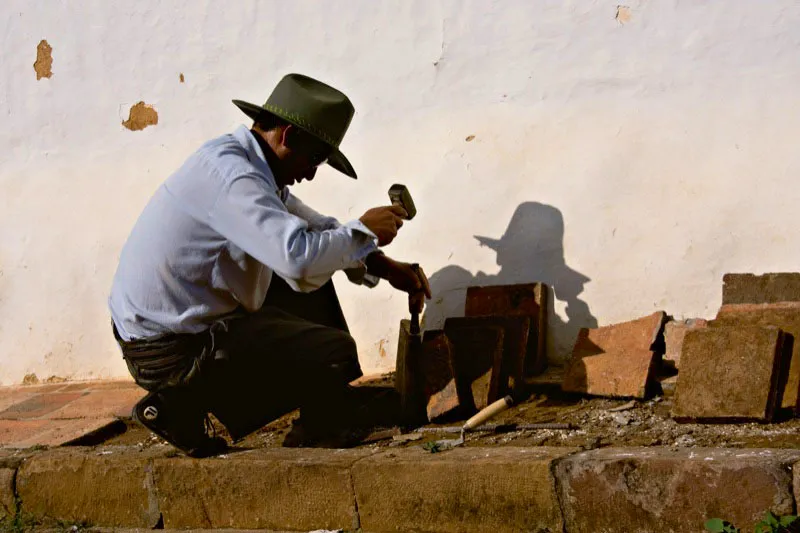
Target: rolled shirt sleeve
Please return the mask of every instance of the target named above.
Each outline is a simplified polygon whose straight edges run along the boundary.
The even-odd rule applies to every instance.
[[[318,215],[312,222],[291,213],[276,191],[271,190],[268,183],[258,176],[245,174],[232,179],[220,193],[210,213],[209,224],[214,229],[259,261],[288,281],[294,280],[295,290],[312,290],[323,284],[337,271],[359,266],[365,257],[377,249],[377,237],[362,223],[356,220],[341,225],[329,217],[323,217],[295,199],[292,206],[295,211],[306,209]],[[312,226],[320,227],[334,227],[322,230],[314,230]]]

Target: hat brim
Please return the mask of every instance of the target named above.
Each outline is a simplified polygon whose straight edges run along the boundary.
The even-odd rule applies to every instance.
[[[288,117],[277,115],[260,106],[240,100],[233,100],[233,103],[243,112],[248,116],[255,121],[263,114],[271,114],[277,116],[281,119],[286,121],[308,133],[331,147],[332,151],[327,160],[327,164],[336,170],[354,179],[357,179],[357,175],[349,161],[340,150],[323,139]]]

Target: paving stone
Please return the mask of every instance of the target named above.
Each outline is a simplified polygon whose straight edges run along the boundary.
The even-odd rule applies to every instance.
[[[506,328],[504,324],[493,317],[467,318],[448,318],[445,323],[445,332],[452,345],[451,361],[455,379],[455,389],[464,414],[471,414],[503,396],[508,388],[508,379],[506,370],[503,366],[506,353]],[[516,333],[521,335],[522,329],[518,326]],[[513,331],[508,332],[513,335]]]
[[[565,448],[530,447],[472,448],[457,448],[443,453],[431,454],[417,447],[380,454],[358,462],[352,467],[352,471],[362,530],[372,532],[417,531],[493,533],[528,531],[562,531],[562,523],[551,468],[553,461],[576,450]]]
[[[131,379],[120,379],[118,380],[96,380],[66,383],[63,388],[58,391],[63,392],[70,392],[92,390],[92,391],[113,390],[138,389],[141,388]]]
[[[522,364],[524,376],[528,377],[540,374],[544,371],[547,365],[546,347],[547,319],[547,299],[548,289],[546,285],[542,283],[471,287],[467,289],[465,305],[465,316],[469,317],[484,316],[527,316],[531,318],[528,334],[528,343],[524,360]]]
[[[732,421],[771,421],[777,406],[781,405],[781,398],[792,350],[792,337],[773,327],[728,327],[718,326],[686,332],[681,360],[681,368],[676,387],[672,416],[679,420]]]
[[[800,339],[800,302],[796,303],[778,304],[728,304],[721,307],[715,319],[711,322],[711,326],[775,326],[792,335],[795,340]],[[784,390],[781,407],[793,409],[796,414],[800,414],[800,342],[794,342],[788,376]]]
[[[105,429],[112,424],[120,423],[117,418],[111,417],[104,418],[52,420],[48,419],[30,420],[0,420],[0,443],[3,447],[23,449],[38,446],[56,447],[70,443],[86,436]]]
[[[657,347],[666,316],[664,312],[660,311],[636,320],[594,329],[581,329],[577,338],[572,357],[567,366],[562,387],[565,391],[599,396],[644,398],[647,394],[649,382],[653,378],[658,360],[653,350]]]
[[[221,528],[272,529],[306,531],[317,529],[356,529],[356,510],[349,468],[358,460],[369,456],[372,452],[368,450],[264,449],[233,454],[222,458],[195,460],[184,458],[155,460],[155,477],[160,509],[163,514],[165,528]]]
[[[665,363],[677,369],[680,369],[680,357],[686,332],[692,329],[703,328],[708,326],[708,320],[697,318],[687,319],[667,322],[664,327],[665,351],[663,358]]]
[[[159,514],[152,487],[151,458],[145,453],[99,455],[88,448],[50,450],[32,457],[20,467],[17,476],[17,489],[25,512],[37,517],[49,517],[78,522],[85,521],[98,526],[117,526],[151,528],[157,524]]]
[[[15,404],[20,403],[35,395],[36,393],[26,391],[27,387],[0,387],[0,412],[4,411]]]
[[[85,395],[69,403],[60,409],[49,414],[48,418],[90,418],[107,417],[130,418],[133,407],[147,392],[143,389],[136,387],[128,388],[101,390],[87,390]]]
[[[723,275],[722,304],[758,304],[784,302],[800,302],[800,273],[771,273],[760,275],[745,273],[731,273]]]
[[[57,392],[51,393],[36,394],[21,402],[15,404],[0,412],[0,419],[33,419],[42,417],[65,406],[69,403],[83,396],[86,392],[76,392],[66,393]]]
[[[779,514],[792,514],[794,509],[790,468],[800,456],[800,451],[790,450],[734,449],[728,450],[699,448],[674,450],[663,448],[605,448],[565,458],[554,467],[560,490],[566,530],[572,533],[672,533],[701,532],[705,521],[717,517],[730,521],[743,531],[753,531],[755,523],[762,519],[767,509]]]

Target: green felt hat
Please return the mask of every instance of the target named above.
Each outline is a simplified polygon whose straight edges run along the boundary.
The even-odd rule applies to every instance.
[[[357,175],[349,161],[339,150],[339,146],[346,132],[354,114],[354,107],[346,95],[331,86],[309,77],[299,74],[287,74],[277,85],[263,107],[240,100],[233,100],[234,104],[255,121],[264,113],[270,113],[294,125],[311,134],[331,147],[332,151],[327,162],[333,168],[355,179]]]

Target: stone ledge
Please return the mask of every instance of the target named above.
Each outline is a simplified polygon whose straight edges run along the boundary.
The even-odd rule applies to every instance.
[[[792,513],[794,506],[791,470],[793,463],[800,459],[800,450],[756,449],[727,449],[607,448],[569,457],[556,466],[556,471],[567,533],[629,532],[634,533],[703,531],[703,524],[708,518],[718,517],[732,522],[743,531],[751,531],[768,509],[779,515]]]
[[[225,529],[285,531],[356,529],[371,533],[391,531],[449,532],[466,531],[501,533],[508,531],[533,531],[539,533],[701,532],[704,521],[715,516],[731,521],[747,532],[769,509],[779,515],[794,512],[796,496],[800,496],[800,469],[793,484],[793,466],[800,463],[800,450],[762,449],[731,449],[607,448],[586,452],[549,447],[463,447],[432,455],[418,447],[378,452],[371,450],[266,449],[237,452],[204,461],[172,456],[168,446],[142,451],[134,447],[97,448],[64,448],[34,454],[20,464],[20,457],[0,461],[0,506],[21,498],[23,511],[36,517],[89,523],[94,527],[151,529],[161,518],[166,529]],[[17,494],[13,493],[15,473]]]
[[[438,454],[431,454],[417,448],[382,453],[358,462],[352,469],[362,529],[372,533],[393,531],[480,532],[494,533],[526,531],[562,531],[562,521],[551,471],[552,462],[577,450],[568,448],[532,448],[511,447],[483,448],[458,448]]]
[[[160,509],[164,519],[164,527],[176,529],[193,528],[232,528],[310,531],[317,529],[354,529],[358,527],[358,518],[351,478],[350,469],[355,462],[372,454],[371,450],[278,449],[255,450],[232,454],[225,457],[200,460],[183,458],[159,459],[154,462],[155,481]]]

